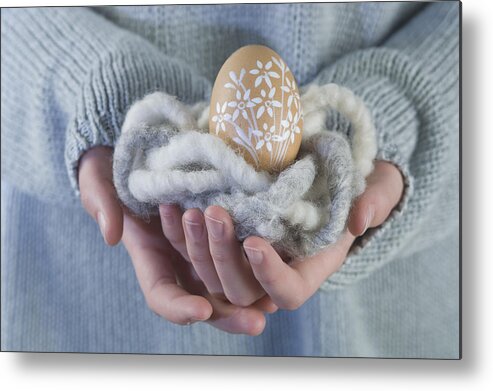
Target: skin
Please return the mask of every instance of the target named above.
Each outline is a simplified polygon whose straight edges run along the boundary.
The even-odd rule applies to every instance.
[[[264,330],[266,322],[265,314],[275,312],[278,308],[290,310],[297,309],[316,292],[322,283],[342,265],[356,237],[364,234],[368,228],[381,225],[401,199],[404,187],[401,173],[393,164],[376,160],[374,172],[367,178],[367,187],[364,193],[354,202],[346,229],[337,242],[314,256],[303,259],[291,259],[289,265],[263,238],[251,236],[241,243],[235,239],[232,220],[227,212],[219,206],[209,206],[204,213],[197,209],[181,210],[177,205],[160,205],[160,216],[146,223],[130,214],[119,202],[112,180],[112,149],[105,147],[94,147],[82,156],[79,168],[79,182],[82,203],[89,214],[97,221],[106,244],[113,246],[122,241],[132,260],[139,283],[149,308],[162,317],[176,324],[185,325],[204,320],[217,328],[232,333],[258,335]]]

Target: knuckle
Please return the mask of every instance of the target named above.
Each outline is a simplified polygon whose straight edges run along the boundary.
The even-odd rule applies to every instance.
[[[155,315],[172,323],[180,325],[185,325],[189,324],[189,320],[183,318],[179,318],[175,316],[169,316],[158,309],[155,305],[153,306],[149,306],[148,304],[148,307]]]
[[[221,264],[226,263],[230,257],[228,256],[226,251],[223,251],[216,249],[212,250],[211,251],[211,255],[214,262]]]
[[[147,290],[143,292],[146,303],[149,309],[159,316],[161,317],[165,317],[163,310],[163,303],[160,293],[159,295],[159,290],[162,286],[166,284],[166,279],[162,278],[157,281]]]
[[[271,272],[262,272],[258,277],[259,282],[266,285],[270,286],[277,285],[277,284],[279,280],[279,275],[275,273]]]
[[[174,237],[170,235],[165,235],[168,240],[173,247],[178,250],[182,250],[181,249],[186,247],[186,245],[185,241],[183,237],[178,237],[176,236]]]
[[[224,244],[224,238],[220,237],[216,237],[212,235],[209,232],[208,238],[210,241],[211,242],[215,244],[213,245],[220,246]]]
[[[201,264],[205,264],[210,263],[210,256],[204,251],[188,251],[190,259],[192,263]]]
[[[194,246],[192,247],[198,248],[202,250],[205,246],[204,241],[200,239],[190,238],[188,236],[186,240],[189,246]]]
[[[188,319],[184,318],[178,314],[172,314],[166,312],[163,306],[162,300],[159,295],[153,294],[152,291],[145,295],[145,300],[148,308],[155,314],[161,318],[165,319],[175,324],[184,325],[188,324]]]

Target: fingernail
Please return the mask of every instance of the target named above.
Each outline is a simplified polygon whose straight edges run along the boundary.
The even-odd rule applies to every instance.
[[[360,236],[362,236],[368,229],[374,216],[374,209],[371,207],[370,207],[366,215],[365,223],[365,227]]]
[[[196,240],[200,239],[202,237],[203,229],[203,225],[200,223],[193,222],[188,220],[185,220],[185,225],[187,233],[190,237]]]
[[[211,235],[213,239],[218,240],[222,238],[224,231],[224,223],[221,221],[210,217],[206,215],[206,219],[208,231]]]
[[[263,252],[257,249],[246,247],[244,247],[246,253],[249,261],[254,264],[260,264],[263,260]]]
[[[104,213],[100,211],[98,211],[97,214],[97,221],[100,228],[101,233],[106,243],[105,231],[106,233],[106,219]]]
[[[163,219],[165,224],[168,225],[173,225],[174,221],[173,214],[171,213],[170,206],[166,205],[162,205],[160,208],[161,214],[162,219]]]

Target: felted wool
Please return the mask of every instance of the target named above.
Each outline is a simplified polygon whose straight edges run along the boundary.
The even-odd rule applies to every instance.
[[[134,104],[128,112],[114,154],[114,182],[120,198],[134,213],[145,218],[158,213],[158,205],[162,203],[177,203],[183,208],[199,208],[204,211],[209,205],[220,205],[232,215],[238,239],[243,240],[250,235],[258,235],[270,241],[276,249],[294,257],[309,256],[335,242],[344,228],[353,199],[364,191],[364,178],[371,172],[376,151],[375,131],[368,108],[350,91],[333,83],[321,86],[311,85],[302,96],[305,127],[300,151],[295,162],[278,174],[257,171],[219,138],[207,132],[208,107],[203,101],[192,107],[183,104],[171,96],[161,92],[151,94]],[[336,110],[349,120],[353,128],[351,141],[340,133],[328,130],[325,125],[329,109]]]

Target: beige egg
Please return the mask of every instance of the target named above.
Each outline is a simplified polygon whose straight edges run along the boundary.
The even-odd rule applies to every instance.
[[[210,133],[218,136],[257,169],[272,172],[278,172],[294,161],[299,150],[302,136],[303,116],[297,84],[289,68],[277,53],[267,47],[259,45],[250,45],[241,48],[232,54],[223,65],[218,74],[213,88],[210,105],[209,124]]]

